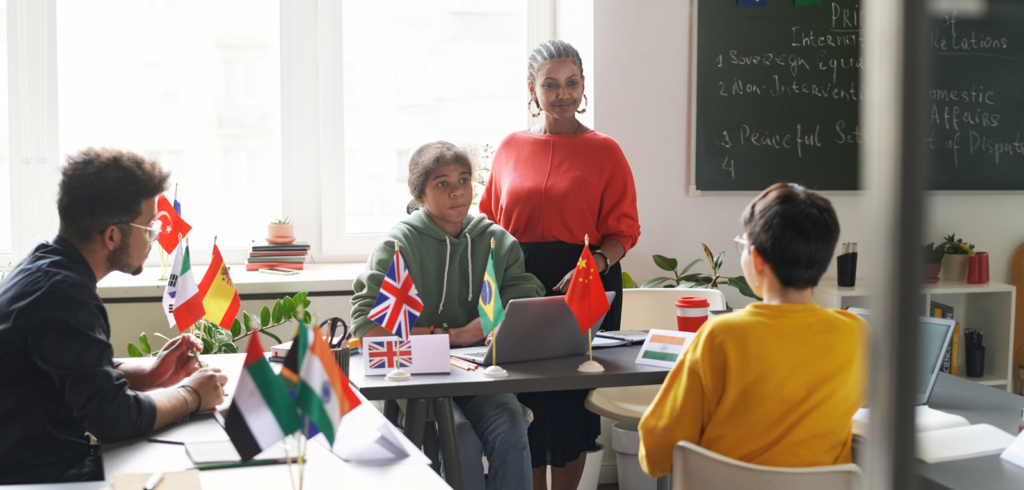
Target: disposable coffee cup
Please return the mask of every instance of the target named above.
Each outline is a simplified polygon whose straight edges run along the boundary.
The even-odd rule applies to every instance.
[[[689,332],[697,332],[700,327],[707,321],[709,313],[710,305],[706,298],[694,297],[683,297],[678,299],[676,303],[677,313],[677,325],[678,331]]]

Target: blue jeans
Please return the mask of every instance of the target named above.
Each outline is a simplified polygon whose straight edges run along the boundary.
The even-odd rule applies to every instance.
[[[465,490],[511,490],[532,488],[532,477],[527,428],[529,424],[515,395],[509,394],[454,397],[454,418]],[[481,458],[484,454],[487,458],[489,469],[485,484],[484,472]]]

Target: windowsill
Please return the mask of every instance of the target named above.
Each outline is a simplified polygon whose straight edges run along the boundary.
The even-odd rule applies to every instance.
[[[244,301],[246,295],[280,294],[292,294],[303,291],[311,293],[336,293],[340,295],[351,295],[355,277],[365,269],[365,262],[352,263],[304,264],[305,269],[294,275],[284,276],[245,270],[244,265],[229,265],[232,279]],[[135,276],[119,273],[112,273],[99,282],[97,286],[99,295],[103,300],[149,299],[162,297],[166,286],[166,280],[160,280],[160,267],[145,267],[141,275]],[[201,281],[207,267],[198,266],[192,269],[196,282]]]

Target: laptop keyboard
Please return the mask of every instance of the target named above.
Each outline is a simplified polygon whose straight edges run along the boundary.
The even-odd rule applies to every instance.
[[[461,354],[462,356],[474,359],[483,360],[486,354],[485,350],[480,351],[475,351],[465,352]]]

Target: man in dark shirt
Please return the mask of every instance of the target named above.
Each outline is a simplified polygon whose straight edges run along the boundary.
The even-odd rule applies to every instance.
[[[98,449],[90,436],[104,443],[139,437],[197,410],[212,408],[223,401],[223,386],[227,378],[215,368],[198,369],[191,347],[202,347],[192,335],[182,335],[167,343],[152,364],[114,364],[108,317],[96,289],[97,282],[113,270],[138,275],[160,228],[151,223],[156,213],[156,197],[165,190],[169,175],[155,163],[135,154],[107,149],[89,149],[70,157],[62,175],[58,197],[59,233],[52,243],[42,243],[0,283],[0,405],[0,484],[100,480],[104,477]],[[140,392],[173,386],[183,381],[189,386],[147,394]]]

